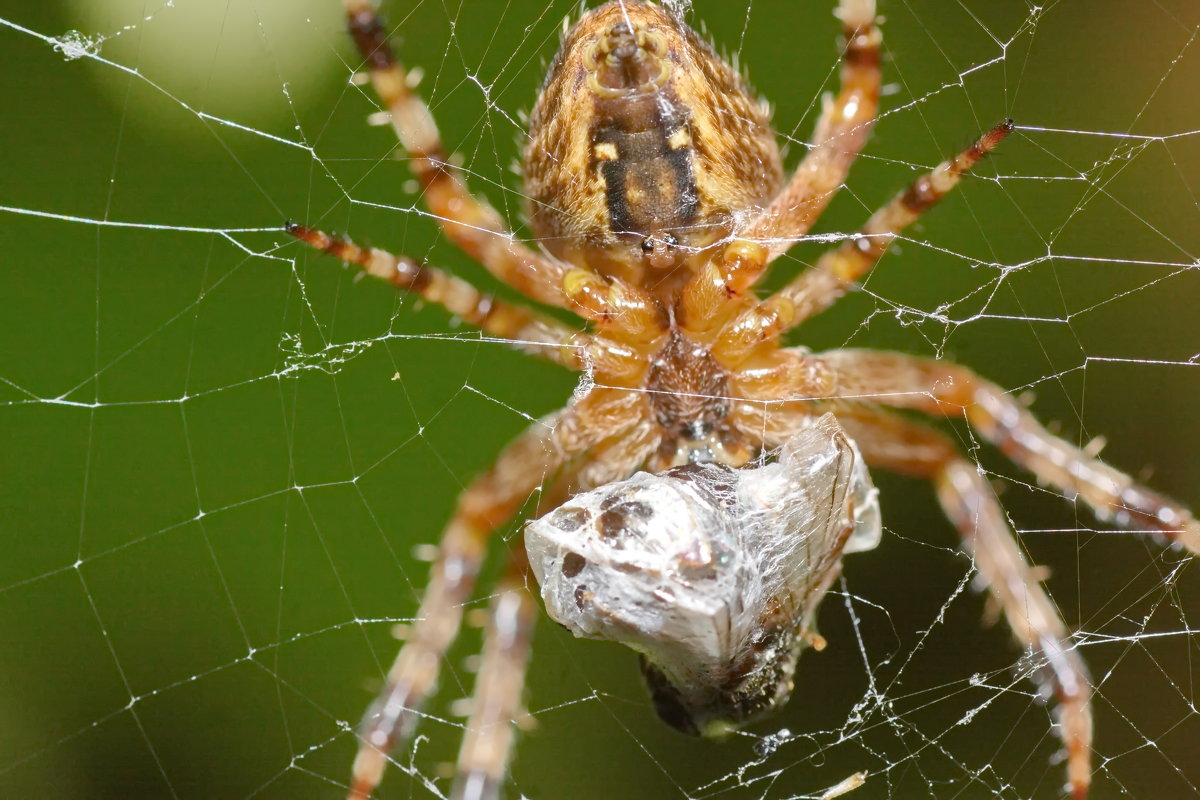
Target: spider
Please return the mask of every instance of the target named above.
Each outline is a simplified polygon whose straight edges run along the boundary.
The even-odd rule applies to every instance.
[[[783,334],[832,305],[869,273],[901,231],[942,198],[1014,128],[1007,120],[907,188],[785,286],[762,300],[754,287],[772,263],[805,235],[842,183],[871,129],[879,101],[881,36],[873,0],[836,0],[844,35],[839,93],[826,101],[805,157],[786,180],[766,105],[751,94],[739,74],[675,14],[646,0],[610,0],[569,26],[531,115],[523,159],[528,221],[538,248],[520,242],[493,208],[471,192],[443,149],[430,110],[413,91],[370,0],[345,0],[349,30],[444,235],[497,277],[537,303],[569,310],[590,324],[583,332],[548,315],[492,297],[437,268],[289,223],[293,236],[449,311],[490,335],[590,377],[565,408],[529,427],[462,494],[441,539],[416,621],[362,727],[348,797],[368,798],[380,782],[392,749],[411,735],[460,624],[491,535],[540,489],[536,520],[526,527],[526,551],[513,554],[492,598],[480,666],[452,795],[463,800],[496,798],[506,779],[537,608],[529,587],[537,583],[550,616],[580,635],[620,640],[638,652],[655,708],[667,723],[689,733],[718,737],[785,702],[800,651],[825,646],[814,627],[815,610],[849,552],[872,548],[879,538],[878,510],[867,466],[927,478],[1017,639],[1043,666],[1044,684],[1056,695],[1069,789],[1076,800],[1088,794],[1093,723],[1088,672],[984,476],[944,435],[898,411],[961,418],[1041,482],[1089,505],[1099,519],[1158,533],[1200,554],[1200,526],[1189,511],[1047,431],[1006,392],[962,366],[890,352],[845,348],[822,353],[782,345]]]

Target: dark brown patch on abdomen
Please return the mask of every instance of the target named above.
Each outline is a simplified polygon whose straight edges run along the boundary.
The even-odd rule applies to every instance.
[[[670,128],[665,124],[655,126],[648,130],[626,131],[613,124],[597,131],[593,139],[594,146],[607,153],[615,150],[616,158],[597,158],[603,180],[611,230],[617,233],[635,233],[644,235],[681,228],[694,221],[698,207],[698,198],[691,160],[692,147],[685,145],[672,147],[672,142],[691,141],[685,126]]]

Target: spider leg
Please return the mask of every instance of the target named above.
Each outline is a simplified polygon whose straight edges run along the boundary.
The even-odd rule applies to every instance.
[[[519,546],[514,552],[491,604],[479,670],[471,703],[471,712],[457,762],[457,775],[450,796],[453,800],[495,800],[500,794],[515,739],[513,724],[524,716],[521,701],[533,630],[536,623],[538,609],[535,599],[527,589],[528,567],[523,550]]]
[[[841,0],[836,13],[843,25],[844,45],[841,61],[840,91],[834,100],[827,97],[808,152],[786,186],[774,200],[737,231],[737,236],[764,243],[767,250],[766,260],[761,269],[785,252],[808,231],[843,183],[853,162],[864,145],[873,125],[877,111],[881,80],[880,59],[881,33],[877,25],[874,0]]]
[[[368,0],[345,0],[349,30],[367,67],[377,95],[389,112],[396,134],[411,157],[410,165],[424,189],[425,201],[448,238],[498,278],[534,300],[561,307],[569,306],[560,289],[570,266],[535,251],[517,241],[495,209],[469,191],[458,169],[451,165],[444,150],[436,124],[428,107],[409,87],[405,70],[392,54],[382,20]]]
[[[841,65],[841,89],[835,99],[827,102],[818,121],[810,148],[787,185],[766,208],[760,210],[735,232],[735,240],[685,287],[682,297],[683,326],[692,332],[702,334],[724,322],[731,307],[728,296],[746,293],[774,260],[788,250],[812,225],[844,181],[852,163],[864,145],[874,121],[880,90],[880,48],[882,37],[876,22],[875,0],[840,0],[836,13],[842,22],[845,42]]]
[[[521,350],[576,370],[583,369],[582,350],[591,341],[589,337],[552,318],[482,293],[469,283],[436,268],[421,265],[411,259],[373,248],[364,248],[304,226],[289,223],[287,231],[310,246],[328,253],[423,299],[441,306],[486,333],[512,343]]]
[[[464,605],[470,598],[491,534],[514,515],[530,495],[574,458],[642,421],[643,396],[616,389],[595,388],[565,411],[534,424],[503,451],[493,466],[465,489],[442,536],[418,614],[387,677],[386,684],[364,717],[348,795],[350,800],[366,800],[381,780],[392,749],[414,732],[422,704],[434,691],[442,658],[461,628]],[[477,705],[483,721],[477,728],[494,729],[494,703],[505,694],[497,688],[522,678],[525,655],[521,653],[526,601],[503,600],[523,588],[507,578],[495,602],[490,645],[485,642],[485,656],[479,679],[484,702]],[[463,774],[472,774],[482,767],[490,775],[506,763],[507,755],[498,762],[472,755]],[[503,735],[474,736],[471,753],[483,753],[490,745],[504,742]],[[501,702],[506,709],[514,700]]]
[[[492,532],[515,514],[521,505],[562,460],[552,441],[552,428],[544,423],[536,423],[504,451],[491,469],[472,483],[459,498],[457,509],[444,531],[416,619],[388,675],[387,683],[365,715],[360,733],[360,744],[352,769],[350,800],[368,799],[382,777],[391,749],[414,732],[421,705],[434,690],[442,658],[461,627],[464,606],[470,597]]]
[[[785,329],[795,326],[827,308],[846,293],[854,282],[866,275],[879,260],[897,235],[953,189],[964,175],[1001,142],[1013,129],[1013,121],[1007,120],[994,127],[968,148],[949,161],[944,162],[931,172],[922,176],[882,208],[875,212],[859,232],[834,249],[823,254],[814,266],[806,270],[769,299],[776,302],[789,301],[794,308]]]
[[[832,351],[813,357],[832,371],[836,388],[833,396],[916,410],[931,415],[963,417],[981,434],[1009,458],[1033,472],[1041,480],[1070,497],[1080,496],[1099,518],[1121,526],[1162,533],[1194,553],[1200,555],[1200,524],[1185,507],[1139,484],[1131,478],[1045,430],[1035,417],[1002,389],[961,366],[894,353],[866,350],[845,349]]]
[[[514,550],[491,604],[478,676],[471,702],[471,712],[457,764],[457,776],[450,795],[452,800],[496,800],[503,784],[515,739],[514,723],[526,720],[521,701],[532,635],[539,607],[530,589],[534,586],[525,552],[519,547]],[[539,516],[560,505],[573,493],[631,475],[655,451],[659,438],[654,425],[642,424],[590,448],[587,457],[564,465],[553,484],[545,489],[538,505]],[[636,404],[630,416],[637,417],[642,398],[632,393],[622,393]]]
[[[941,505],[957,529],[990,594],[996,599],[1018,641],[1038,656],[1046,666],[1042,675],[1057,698],[1060,735],[1066,749],[1068,780],[1075,800],[1086,798],[1091,779],[1090,761],[1093,727],[1090,704],[1091,684],[1086,666],[1071,642],[1068,629],[1051,599],[1040,585],[1039,572],[1027,562],[994,493],[975,465],[960,456],[952,443],[939,433],[894,414],[858,404],[834,403],[831,408],[849,436],[855,441],[868,465],[932,480]],[[791,414],[782,412],[800,422],[813,414],[813,407],[806,403]]]
[[[1086,799],[1091,779],[1090,759],[1092,743],[1093,721],[1090,705],[1091,683],[1085,664],[1071,643],[1066,626],[1053,603],[1039,584],[1039,576],[1025,559],[994,493],[976,466],[958,457],[944,464],[934,479],[940,503],[963,537],[963,541],[993,596],[999,603],[1011,628],[1019,641],[1044,659],[1048,678],[1059,701],[1058,719],[1067,755],[1067,776],[1074,800]]]

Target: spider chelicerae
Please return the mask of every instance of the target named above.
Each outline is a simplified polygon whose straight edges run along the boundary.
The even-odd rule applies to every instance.
[[[1099,518],[1126,527],[1160,532],[1194,553],[1200,552],[1200,526],[1187,510],[1048,432],[1006,392],[961,366],[895,353],[849,348],[820,353],[782,345],[783,334],[833,304],[871,270],[900,232],[941,199],[1014,128],[1008,120],[915,182],[784,287],[761,299],[754,286],[773,262],[805,235],[845,179],[873,124],[880,94],[880,36],[874,0],[837,0],[844,35],[839,93],[825,104],[805,158],[786,180],[767,107],[750,93],[737,71],[671,11],[642,0],[614,0],[584,14],[565,34],[534,109],[524,150],[524,190],[536,250],[517,239],[496,211],[470,191],[442,148],[436,125],[388,45],[386,28],[367,0],[345,0],[351,34],[444,234],[495,276],[534,301],[572,311],[589,323],[587,332],[488,295],[434,267],[290,224],[294,236],[461,317],[492,336],[589,376],[568,406],[528,428],[463,493],[442,537],[416,621],[362,727],[349,795],[365,799],[380,782],[392,748],[413,733],[420,709],[435,687],[441,660],[458,632],[490,536],[540,488],[538,514],[495,590],[452,796],[472,800],[497,798],[506,777],[536,612],[535,581],[551,616],[579,635],[618,640],[638,651],[655,708],[668,723],[689,733],[718,736],[784,703],[802,649],[825,646],[814,627],[816,609],[849,552],[874,547],[881,527],[867,466],[928,479],[1019,642],[1034,654],[1057,701],[1070,792],[1078,800],[1089,790],[1092,725],[1089,676],[1060,617],[1023,554],[987,481],[944,435],[896,411],[961,418],[1044,484],[1085,501]]]

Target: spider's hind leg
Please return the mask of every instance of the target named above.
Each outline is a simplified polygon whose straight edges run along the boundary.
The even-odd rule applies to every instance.
[[[409,258],[375,248],[363,248],[315,229],[289,222],[286,231],[312,247],[330,254],[423,299],[441,306],[470,324],[527,352],[575,370],[583,369],[582,349],[587,344],[589,337],[552,318],[482,293],[471,284],[434,267],[422,265]]]
[[[873,268],[902,230],[916,221],[920,216],[952,191],[964,175],[974,167],[1014,129],[1013,120],[1006,120],[995,126],[953,159],[942,163],[931,172],[921,176],[906,189],[873,214],[859,232],[846,240],[838,247],[823,254],[814,266],[806,270],[771,298],[776,301],[789,300],[795,308],[789,327],[793,327],[827,308],[847,292],[854,282],[862,278]]]
[[[699,272],[684,290],[685,327],[694,332],[712,331],[729,310],[728,295],[746,295],[774,261],[807,233],[845,180],[851,166],[866,141],[875,120],[881,85],[880,52],[882,40],[874,0],[840,0],[836,12],[842,23],[844,42],[838,95],[827,101],[817,122],[809,150],[785,186],[765,208],[758,209],[734,234],[734,239],[708,270]]]
[[[871,216],[862,229],[838,247],[823,254],[816,264],[762,302],[751,302],[726,321],[719,316],[731,309],[724,291],[713,291],[721,283],[711,278],[692,281],[683,297],[688,313],[685,324],[703,330],[723,322],[717,347],[728,366],[740,364],[749,354],[766,344],[775,345],[785,332],[832,305],[873,268],[899,233],[954,189],[963,176],[1013,130],[1011,120],[995,126],[968,149],[921,177]],[[739,241],[726,248],[723,267],[709,267],[725,275],[735,290],[750,276],[756,277],[767,266],[769,252],[765,246]]]
[[[369,72],[374,89],[388,112],[398,138],[410,157],[410,166],[423,188],[425,202],[449,239],[498,278],[534,300],[562,307],[570,306],[560,290],[569,267],[522,244],[508,228],[498,212],[485,201],[471,193],[458,169],[452,165],[444,149],[436,123],[428,107],[410,87],[407,73],[392,52],[383,23],[370,0],[344,0],[349,31]]]
[[[877,19],[874,0],[840,0],[836,13],[842,23],[844,43],[841,62],[840,89],[836,97],[827,99],[816,125],[809,150],[782,192],[736,235],[765,244],[768,253],[763,269],[808,231],[845,180],[852,164],[865,143],[875,120],[881,85],[880,52],[882,38]]]

